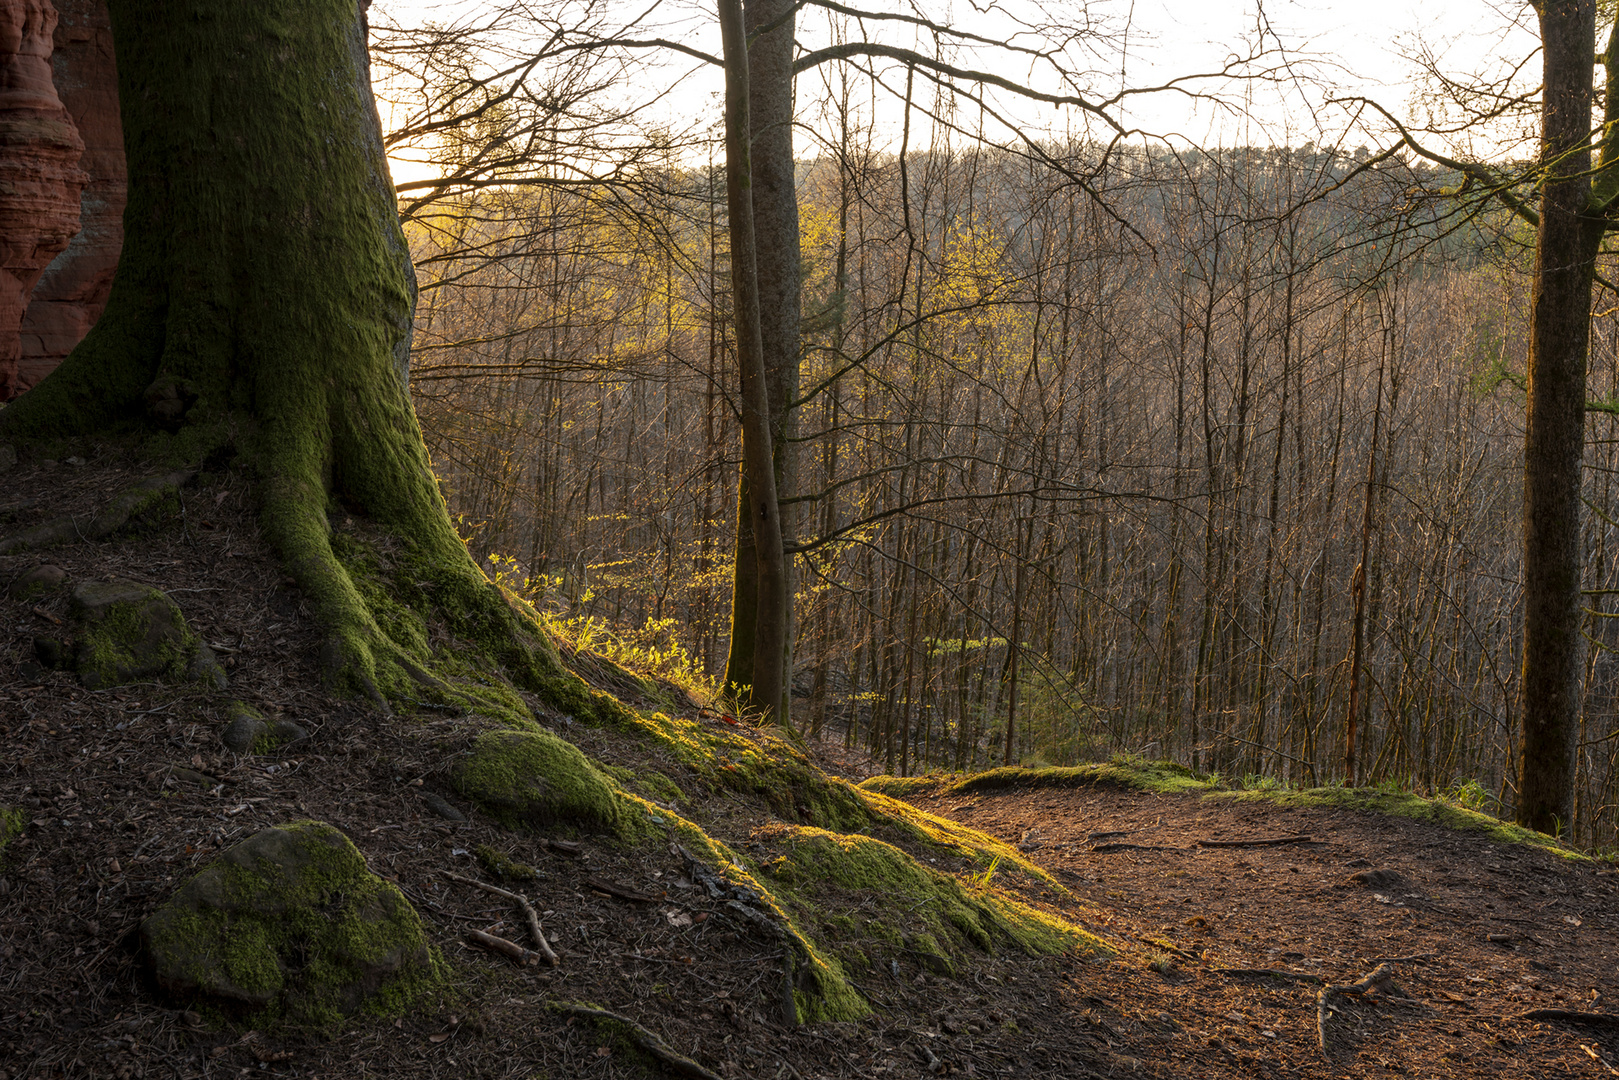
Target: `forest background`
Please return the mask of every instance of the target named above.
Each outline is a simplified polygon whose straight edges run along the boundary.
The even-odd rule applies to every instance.
[[[799,76],[797,172],[804,324],[782,513],[793,556],[792,725],[869,749],[891,773],[1091,759],[1121,752],[1174,758],[1239,782],[1316,784],[1346,780],[1345,731],[1359,732],[1358,780],[1451,794],[1488,809],[1512,804],[1521,724],[1523,388],[1534,233],[1503,204],[1468,198],[1459,172],[1406,153],[1381,154],[1364,107],[1340,104],[1337,128],[1314,139],[1245,140],[1235,127],[1205,145],[1088,129],[1033,130],[911,67],[867,58]],[[629,94],[679,39],[625,27],[589,5],[541,18],[521,7],[409,28],[373,10],[378,92],[392,104],[390,144],[428,162],[399,192],[420,283],[411,389],[440,481],[462,534],[492,574],[536,600],[573,644],[722,691],[734,566],[739,407],[719,112],[698,107],[683,127]],[[1571,839],[1589,845],[1619,843],[1615,571],[1614,414],[1594,408],[1586,420],[1585,658]],[[1402,109],[1511,170],[1535,97],[1509,54],[1502,73],[1450,79],[1430,75]],[[1260,88],[1299,88],[1317,69],[1260,28],[1211,80],[1187,84],[1212,114]],[[1589,393],[1598,402],[1619,397],[1619,320],[1601,303],[1592,323]],[[815,31],[836,44],[871,28],[833,10]],[[954,61],[963,43],[915,33],[907,45]]]

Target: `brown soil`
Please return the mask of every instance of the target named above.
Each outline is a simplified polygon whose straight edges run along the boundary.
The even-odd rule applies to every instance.
[[[541,836],[507,833],[475,814],[463,825],[434,816],[422,796],[435,792],[469,814],[445,781],[448,766],[469,735],[466,721],[434,712],[389,717],[321,689],[313,662],[317,634],[305,608],[260,542],[242,480],[221,474],[186,490],[184,515],[102,542],[0,559],[0,804],[25,808],[28,827],[0,861],[0,1077],[565,1077],[663,1076],[602,1029],[551,1010],[549,1002],[592,1002],[631,1017],[717,1074],[728,1077],[1155,1076],[1606,1075],[1617,1030],[1502,1018],[1539,1007],[1607,1012],[1615,970],[1614,877],[1595,868],[1395,819],[1256,807],[1108,789],[1013,791],[923,804],[1024,846],[1073,891],[1027,890],[1025,899],[1087,923],[1118,949],[1112,959],[985,957],[951,979],[896,960],[851,973],[875,1008],[865,1022],[782,1027],[773,1008],[781,954],[774,940],[702,903],[678,856],[661,846],[626,851],[585,835],[583,859],[559,853]],[[362,1021],[335,1037],[261,1035],[209,1021],[148,985],[137,946],[139,920],[225,847],[269,824],[310,816],[336,825],[413,900],[456,975],[456,987],[397,1022]],[[63,672],[29,677],[35,638],[63,633],[64,601],[5,599],[3,588],[42,559],[64,567],[74,580],[127,576],[168,590],[206,640],[228,648],[229,694],[155,682],[90,693]],[[82,466],[25,462],[0,482],[0,535],[98,505],[138,477],[109,453]],[[558,969],[522,968],[465,944],[468,928],[522,939],[522,925],[503,900],[446,880],[441,870],[490,880],[471,853],[487,843],[540,873],[526,886],[562,956]],[[771,818],[764,807],[734,794],[709,793],[643,748],[567,721],[536,704],[539,715],[607,764],[656,764],[692,795],[681,811],[739,847]],[[271,758],[236,758],[218,742],[231,698],[296,721],[315,734],[307,748]],[[1347,984],[1397,956],[1396,984],[1361,1001],[1340,999],[1330,1060],[1317,1047],[1314,984],[1220,973],[1225,968],[1277,968]],[[1319,842],[1267,848],[1090,853],[1089,833],[1125,831],[1127,842],[1164,845],[1306,833]],[[603,895],[589,877],[657,897],[645,904]],[[1395,871],[1400,880],[1368,887],[1349,880],[1359,870]]]

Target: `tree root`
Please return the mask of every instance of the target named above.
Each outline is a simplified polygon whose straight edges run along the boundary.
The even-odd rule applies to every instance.
[[[90,517],[58,517],[26,530],[0,539],[0,555],[104,538],[126,525],[131,517],[189,483],[196,475],[196,470],[183,470],[148,478],[122,492],[98,513]]]
[[[1395,970],[1390,964],[1384,963],[1377,966],[1373,971],[1354,983],[1350,984],[1324,986],[1317,995],[1317,1029],[1319,1045],[1324,1056],[1330,1056],[1330,1047],[1328,1035],[1328,1020],[1331,999],[1336,996],[1363,996],[1369,992],[1385,987],[1392,979]]]
[[[572,1016],[614,1023],[623,1026],[625,1035],[641,1050],[680,1076],[701,1080],[722,1080],[719,1076],[669,1047],[657,1035],[629,1018],[607,1010],[578,1004],[554,1003],[553,1007]]]

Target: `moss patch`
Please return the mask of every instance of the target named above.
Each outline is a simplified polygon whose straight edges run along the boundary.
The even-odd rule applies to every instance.
[[[1102,942],[1077,927],[1013,899],[988,886],[975,887],[924,865],[894,846],[867,836],[835,834],[822,829],[776,824],[755,831],[753,842],[764,850],[759,870],[798,922],[817,927],[832,945],[840,976],[847,966],[860,970],[888,959],[914,963],[930,971],[953,970],[972,953],[991,953],[1007,947],[1033,956],[1074,950],[1090,954],[1107,951]]]
[[[537,882],[541,876],[534,868],[511,858],[501,851],[486,844],[478,844],[474,849],[474,856],[485,871],[495,878],[511,882]]]
[[[327,1027],[356,1012],[395,1015],[443,979],[443,964],[433,956],[416,913],[396,887],[369,872],[361,855],[340,831],[324,823],[303,821],[261,831],[230,850],[180,888],[169,901],[141,924],[143,945],[159,985],[177,997],[215,1003],[257,1025],[280,1023]]]
[[[1279,806],[1309,808],[1313,807],[1365,811],[1431,823],[1457,830],[1480,832],[1495,842],[1521,844],[1544,848],[1569,859],[1586,860],[1588,856],[1562,846],[1555,837],[1530,830],[1444,799],[1424,797],[1411,793],[1365,788],[1324,787],[1290,791],[1283,789],[1209,792],[1210,797],[1251,802],[1268,802]]]
[[[873,777],[863,782],[860,787],[902,798],[930,795],[968,794],[1017,788],[1022,789],[1116,786],[1161,794],[1185,792],[1206,792],[1214,789],[1215,781],[1201,776],[1185,766],[1169,761],[1151,761],[1121,756],[1106,762],[1067,767],[1004,767],[962,777],[953,775],[915,778]]]
[[[25,822],[25,817],[22,809],[0,806],[0,866],[5,865],[6,853],[12,841],[22,834]]]
[[[452,784],[458,792],[506,825],[540,828],[561,824],[618,831],[623,818],[615,788],[575,746],[546,731],[489,731],[479,736],[467,757],[452,772]]]

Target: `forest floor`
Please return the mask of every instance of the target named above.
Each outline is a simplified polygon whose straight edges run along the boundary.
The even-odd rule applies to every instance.
[[[872,953],[868,970],[849,973],[873,1010],[863,1021],[785,1026],[770,1006],[778,943],[706,906],[674,851],[584,840],[578,848],[500,829],[455,798],[447,780],[460,721],[439,713],[388,716],[322,689],[313,660],[319,635],[304,606],[259,539],[245,483],[220,473],[183,490],[183,512],[162,527],[0,560],[0,805],[24,810],[24,831],[0,856],[0,1080],[55,1077],[554,1078],[663,1075],[622,1040],[547,1005],[589,1001],[629,1017],[718,1076],[787,1079],[957,1076],[1080,1077],[1527,1077],[1619,1075],[1619,1028],[1589,1019],[1619,1011],[1619,880],[1606,865],[1382,814],[1097,785],[953,793],[944,781],[911,801],[1015,844],[1068,890],[1003,879],[1028,902],[1091,929],[1113,949],[1104,956],[985,955],[943,974],[902,953]],[[337,1035],[255,1032],[209,1020],[152,987],[139,952],[139,922],[188,877],[257,829],[302,817],[333,823],[412,901],[455,975],[454,987],[396,1021],[358,1021]],[[90,692],[69,674],[36,666],[34,638],[64,633],[65,598],[15,599],[4,588],[43,560],[65,569],[69,581],[123,577],[166,589],[204,639],[228,649],[229,693],[153,681]],[[0,535],[102,505],[137,475],[112,452],[84,463],[25,462],[0,480]],[[473,853],[491,845],[538,873],[524,886],[557,942],[558,968],[519,967],[465,944],[467,929],[520,936],[515,914],[501,901],[443,876],[487,877]],[[283,756],[237,757],[218,738],[231,699],[300,723],[314,737]],[[685,783],[685,814],[742,852],[773,818],[758,800]],[[535,712],[605,766],[639,767],[648,751],[605,730],[571,725],[535,701]],[[1385,964],[1393,977],[1366,995],[1331,994],[1325,1054],[1318,1029],[1320,983],[1351,985]],[[1534,1009],[1569,1010],[1573,1020],[1521,1018]],[[449,821],[432,804],[445,798],[471,820]],[[857,903],[874,911],[899,900],[875,892]],[[829,752],[822,763],[855,771],[860,762]],[[1239,848],[1197,843],[1283,841]]]

